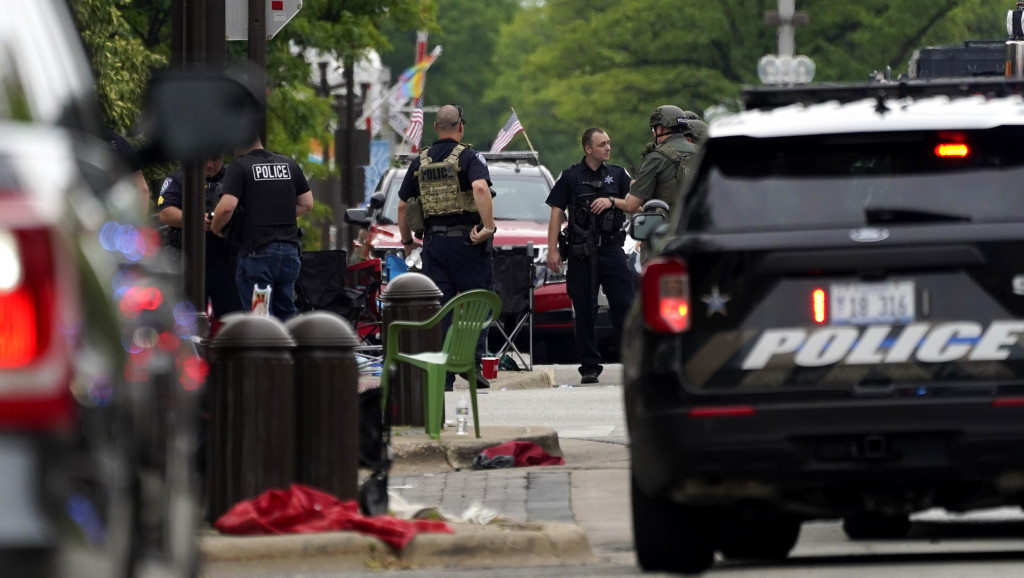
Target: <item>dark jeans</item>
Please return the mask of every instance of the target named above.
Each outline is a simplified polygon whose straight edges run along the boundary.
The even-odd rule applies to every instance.
[[[602,360],[597,345],[593,296],[594,292],[590,258],[571,256],[566,276],[567,292],[572,302],[575,315],[574,329],[576,350],[581,373],[595,372],[600,373]],[[628,268],[625,255],[620,245],[608,244],[599,247],[597,274],[597,283],[603,288],[608,301],[616,346],[620,346],[623,322],[634,296],[634,284],[633,275]]]
[[[236,280],[237,270],[237,259],[233,258],[215,262],[207,261],[205,273],[205,283],[207,297],[212,304],[213,313],[215,317],[220,318],[229,313],[243,310],[242,304],[239,300],[239,292]]]
[[[426,235],[422,253],[423,273],[432,280],[442,293],[442,306],[458,294],[473,289],[481,289],[494,290],[493,261],[490,242],[471,245],[468,231],[461,236]],[[480,367],[482,358],[486,351],[486,330],[481,332],[476,351],[477,366]],[[445,386],[451,386],[454,382],[454,374],[448,374]],[[447,318],[441,325],[446,333],[450,322]]]
[[[286,321],[296,314],[297,310],[294,301],[294,284],[298,277],[301,265],[298,248],[288,243],[274,242],[252,253],[239,256],[236,271],[236,282],[239,294],[244,310],[250,310],[254,286],[258,284],[261,288],[272,287],[271,300],[271,313],[282,321]]]

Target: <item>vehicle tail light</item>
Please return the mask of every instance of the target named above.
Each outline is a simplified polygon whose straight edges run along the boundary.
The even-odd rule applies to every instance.
[[[710,418],[733,417],[748,417],[756,415],[756,410],[751,406],[741,405],[735,406],[722,406],[700,407],[691,409],[688,414],[690,418]]]
[[[992,403],[992,408],[1002,408],[1015,407],[1017,408],[1024,407],[1024,397],[1016,396],[1011,397],[999,397],[993,400]]]
[[[648,263],[644,270],[642,281],[642,306],[644,323],[652,331],[659,333],[679,333],[687,331],[690,325],[690,295],[688,267],[681,259],[659,258]]]
[[[935,148],[935,155],[941,158],[966,158],[969,154],[969,146],[963,143],[940,143]]]
[[[50,358],[57,312],[56,264],[53,241],[47,228],[10,230],[0,228],[0,371],[9,373],[11,387],[0,394],[0,429],[44,430],[64,427],[73,421],[74,405],[67,383],[67,372],[57,361]]]
[[[812,317],[815,323],[819,324],[823,324],[827,318],[826,293],[824,289],[819,288],[812,290]]]
[[[13,232],[0,230],[0,369],[17,369],[29,365],[46,353],[47,346],[50,342],[55,304],[54,269],[51,242],[45,230],[21,230]]]

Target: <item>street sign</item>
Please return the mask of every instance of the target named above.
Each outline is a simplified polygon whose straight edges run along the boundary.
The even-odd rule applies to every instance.
[[[265,0],[266,9],[265,26],[268,41],[273,38],[295,15],[302,7],[302,0]],[[248,0],[225,0],[226,20],[226,32],[227,40],[248,40]]]

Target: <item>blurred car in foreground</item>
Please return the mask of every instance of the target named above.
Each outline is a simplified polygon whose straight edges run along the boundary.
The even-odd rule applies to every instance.
[[[625,401],[631,453],[633,518],[638,561],[645,570],[699,572],[711,565],[716,550],[729,559],[786,558],[804,521],[842,518],[849,539],[899,538],[910,529],[909,514],[936,507],[956,512],[1024,503],[1024,255],[1024,101],[1021,81],[966,79],[962,81],[764,89],[745,92],[746,110],[714,121],[695,182],[658,234],[656,215],[634,216],[633,236],[655,240],[655,252],[643,271],[641,293],[627,321],[623,349]]]
[[[569,344],[573,338],[573,308],[566,291],[565,274],[547,269],[547,228],[551,209],[545,202],[554,182],[548,169],[540,163],[536,152],[482,153],[487,162],[492,181],[494,213],[498,228],[494,237],[494,248],[523,247],[533,243],[535,268],[534,283],[534,363],[574,363],[575,351]],[[397,155],[394,165],[381,178],[372,197],[369,209],[349,209],[345,217],[348,222],[363,224],[367,232],[364,240],[356,244],[355,251],[361,259],[375,257],[383,259],[390,254],[404,257],[397,221],[399,199],[397,194],[407,171],[408,164],[417,154]],[[603,354],[610,358],[614,352],[607,349],[611,329],[603,294],[601,298],[604,307],[599,311],[598,327],[604,343]]]
[[[164,576],[192,576],[196,570],[195,400],[205,380],[205,365],[192,346],[196,314],[178,295],[180,273],[161,258],[159,235],[144,223],[146,208],[128,172],[103,136],[89,65],[65,3],[59,0],[0,1],[0,172],[0,573],[10,576],[135,576],[148,569]],[[201,127],[206,98],[220,104],[226,92],[206,91],[198,79],[183,94],[170,80],[154,93],[158,115],[152,119],[152,154],[159,154],[161,131],[171,118],[180,139],[163,143],[166,150],[186,154],[214,150],[225,142],[204,142]],[[200,125],[182,121],[180,112],[161,109],[160,100],[175,101],[194,111]]]

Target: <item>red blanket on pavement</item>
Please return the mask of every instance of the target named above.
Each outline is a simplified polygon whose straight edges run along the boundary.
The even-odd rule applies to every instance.
[[[537,466],[564,465],[564,459],[560,457],[553,457],[534,442],[522,441],[511,441],[486,449],[480,452],[490,458],[503,455],[514,457],[514,467]]]
[[[353,500],[342,501],[330,494],[299,484],[292,484],[288,490],[269,490],[254,499],[239,502],[215,522],[214,528],[222,533],[254,535],[269,534],[304,533],[351,530],[375,536],[397,549],[403,549],[419,532],[455,533],[446,523],[440,521],[420,520],[402,520],[389,516],[366,517],[359,513],[357,502]]]

